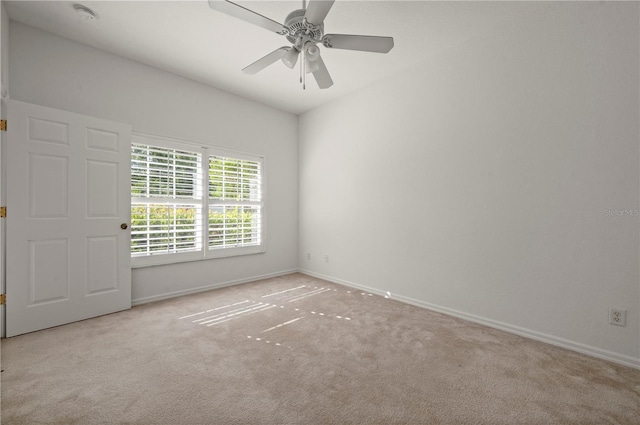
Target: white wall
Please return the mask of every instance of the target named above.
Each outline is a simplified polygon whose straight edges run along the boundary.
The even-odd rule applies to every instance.
[[[133,302],[152,299],[166,294],[286,272],[297,269],[297,117],[194,82],[12,21],[10,25],[10,61],[11,95],[14,99],[131,124],[134,131],[157,134],[265,155],[267,190],[267,252],[263,254],[136,269],[132,270]]]
[[[532,17],[463,44],[415,67],[300,117],[299,267],[307,272],[340,282],[364,286],[378,292],[390,291],[394,297],[631,365],[640,366],[639,269],[639,50],[638,3],[554,2],[546,14]],[[612,306],[628,309],[627,327],[608,325],[608,308]],[[631,211],[620,216],[612,211]]]

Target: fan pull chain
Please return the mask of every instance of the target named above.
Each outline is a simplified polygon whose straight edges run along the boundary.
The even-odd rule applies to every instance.
[[[302,54],[302,60],[301,60],[303,67],[303,90],[306,90],[306,58],[304,54]]]

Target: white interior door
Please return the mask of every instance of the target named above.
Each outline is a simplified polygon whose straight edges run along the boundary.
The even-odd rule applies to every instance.
[[[6,148],[6,197],[7,207],[6,230],[6,333],[8,337],[131,308],[130,232],[128,228],[130,216],[130,126],[91,117],[11,100],[7,104],[8,127]]]

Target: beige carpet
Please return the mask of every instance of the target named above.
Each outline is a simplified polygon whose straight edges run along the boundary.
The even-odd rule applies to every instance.
[[[286,276],[140,306],[127,311],[13,338],[2,341],[2,424],[446,424],[640,424],[640,371],[579,354],[299,274]]]

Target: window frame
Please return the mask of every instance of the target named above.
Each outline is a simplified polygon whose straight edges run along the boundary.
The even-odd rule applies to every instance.
[[[130,150],[135,145],[144,145],[167,149],[173,149],[200,154],[201,180],[201,198],[194,198],[193,204],[199,204],[201,219],[199,250],[174,253],[160,253],[134,256],[132,251],[130,255],[132,268],[171,264],[265,253],[266,249],[266,160],[264,155],[259,155],[201,143],[196,143],[162,136],[132,132]],[[260,199],[254,203],[260,207],[260,213],[259,244],[250,246],[217,248],[211,249],[209,245],[209,209],[210,205],[209,186],[209,164],[211,156],[216,156],[239,160],[258,162],[260,166],[260,176],[259,183]],[[191,203],[179,198],[168,204],[180,204]],[[129,210],[131,211],[135,199],[132,195]]]

